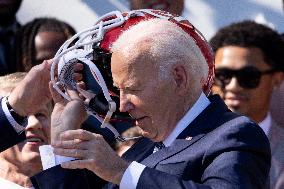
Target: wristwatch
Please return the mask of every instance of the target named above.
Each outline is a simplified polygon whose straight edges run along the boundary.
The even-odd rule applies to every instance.
[[[27,124],[27,116],[22,116],[17,113],[12,107],[9,103],[8,101],[8,97],[6,97],[6,104],[9,111],[14,120],[20,125],[25,127]]]

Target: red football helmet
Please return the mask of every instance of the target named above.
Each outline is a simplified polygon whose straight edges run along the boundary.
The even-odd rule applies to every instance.
[[[180,27],[193,38],[196,44],[200,49],[207,62],[209,69],[207,79],[203,83],[203,90],[205,94],[209,95],[213,83],[214,71],[214,56],[210,46],[200,32],[187,20],[179,16],[163,11],[147,9],[143,9],[141,10],[135,10],[124,13],[117,11],[111,12],[103,16],[96,22],[94,26],[78,33],[64,43],[55,55],[53,64],[51,70],[51,79],[54,83],[54,87],[65,99],[70,100],[70,98],[67,94],[63,92],[62,87],[71,87],[79,92],[83,89],[77,89],[76,83],[73,78],[73,65],[79,61],[88,65],[95,79],[102,89],[105,98],[109,106],[107,114],[104,119],[86,105],[89,114],[93,115],[102,122],[102,127],[108,127],[113,131],[116,137],[120,137],[118,133],[111,128],[109,122],[113,113],[116,109],[116,105],[112,99],[110,94],[114,94],[118,95],[118,91],[113,87],[110,66],[111,53],[110,52],[112,44],[116,41],[122,32],[134,25],[142,21],[155,18],[166,19],[176,24]],[[54,68],[58,63],[58,81],[55,82]]]

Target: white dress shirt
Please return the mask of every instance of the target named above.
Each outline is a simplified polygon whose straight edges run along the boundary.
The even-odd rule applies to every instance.
[[[272,122],[272,120],[270,112],[268,112],[268,113],[264,120],[257,124],[259,124],[259,125],[265,133],[267,137],[270,130]]]
[[[15,183],[8,180],[4,179],[0,177],[0,188],[3,189],[34,189],[34,187],[28,188],[21,186]]]
[[[209,99],[206,96],[203,92],[202,92],[199,98],[195,103],[179,122],[177,124],[173,131],[170,134],[163,142],[166,147],[170,146],[181,132],[202,112],[210,103]],[[146,166],[137,162],[133,161],[126,170],[122,178],[120,185],[120,189],[135,189],[142,173]]]
[[[6,103],[7,99],[7,97],[3,97],[1,101],[1,103],[2,109],[4,113],[10,124],[11,124],[18,134],[21,134],[25,129],[26,128],[22,126],[17,123],[12,116],[8,108]]]

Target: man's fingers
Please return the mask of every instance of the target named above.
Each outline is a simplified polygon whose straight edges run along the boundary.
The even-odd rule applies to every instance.
[[[60,139],[63,140],[72,140],[76,139],[85,140],[90,140],[96,137],[97,134],[92,133],[88,131],[82,129],[78,129],[76,130],[69,130],[64,132],[60,134]],[[97,135],[100,136],[102,135]]]
[[[32,68],[29,73],[31,72],[34,78],[34,75],[39,75],[37,76],[43,77],[44,74],[45,78],[50,79],[50,74],[51,66],[53,62],[53,60],[51,59],[49,60],[44,60],[42,63],[32,67]]]
[[[86,85],[83,81],[79,81],[81,82],[78,82],[76,88],[77,86],[78,91],[81,92],[80,90],[83,90],[81,89],[86,90]]]
[[[74,73],[73,77],[74,75],[74,79],[77,83],[78,82],[83,80],[83,78],[82,74],[78,73]]]
[[[50,92],[52,96],[54,102],[57,103],[61,102],[61,103],[65,101],[65,99],[54,89],[53,84],[50,80],[49,85]]]
[[[58,148],[54,148],[54,150],[53,150],[56,155],[59,155],[68,157],[72,157],[82,159],[86,158],[88,154],[88,150],[74,149],[70,149]]]
[[[51,59],[43,61],[46,62],[46,66],[45,64],[47,70],[50,72],[51,66],[53,62],[53,59]]]
[[[79,96],[78,92],[72,89],[68,89],[66,90],[68,94],[72,100],[81,100],[81,98]]]
[[[85,101],[87,98],[85,94],[86,85],[85,84],[82,80],[81,82],[77,83],[77,86],[76,86],[79,93],[79,97],[83,100]]]
[[[85,141],[78,139],[75,139],[71,140],[67,140],[57,141],[56,143],[52,143],[52,145],[58,147],[68,149],[80,149],[84,150],[88,148],[86,141]]]
[[[74,70],[75,72],[79,72],[83,70],[84,68],[83,64],[81,63],[76,63],[74,66]]]
[[[88,168],[92,162],[90,162],[92,161],[88,159],[86,160],[77,160],[65,162],[61,164],[62,169],[63,168],[70,169],[81,169]]]
[[[95,94],[91,92],[85,90],[78,87],[79,88],[77,88],[81,95],[87,99],[89,99],[89,100],[95,97]]]

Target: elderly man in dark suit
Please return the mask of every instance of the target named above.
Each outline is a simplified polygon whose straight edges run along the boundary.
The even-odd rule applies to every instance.
[[[83,121],[84,106],[82,101],[74,91],[69,91],[72,100],[68,103],[52,89],[52,95],[56,103],[52,117],[52,133],[55,137],[53,143],[55,148],[54,152],[59,155],[77,158],[76,160],[62,163],[35,176],[32,183],[39,188],[79,188],[84,183],[77,180],[86,180],[84,175],[78,176],[78,169],[88,169],[104,180],[109,182],[105,185],[96,184],[93,188],[205,188],[240,188],[266,188],[267,184],[270,165],[270,149],[268,139],[258,125],[246,117],[231,112],[224,103],[219,96],[207,96],[203,87],[209,72],[204,50],[198,44],[198,34],[193,37],[182,26],[166,19],[155,19],[143,20],[122,33],[112,46],[111,70],[114,84],[120,91],[120,111],[129,113],[135,121],[135,125],[141,128],[145,138],[141,139],[120,158],[105,141],[101,135],[78,129]],[[48,178],[49,183],[43,182]]]

